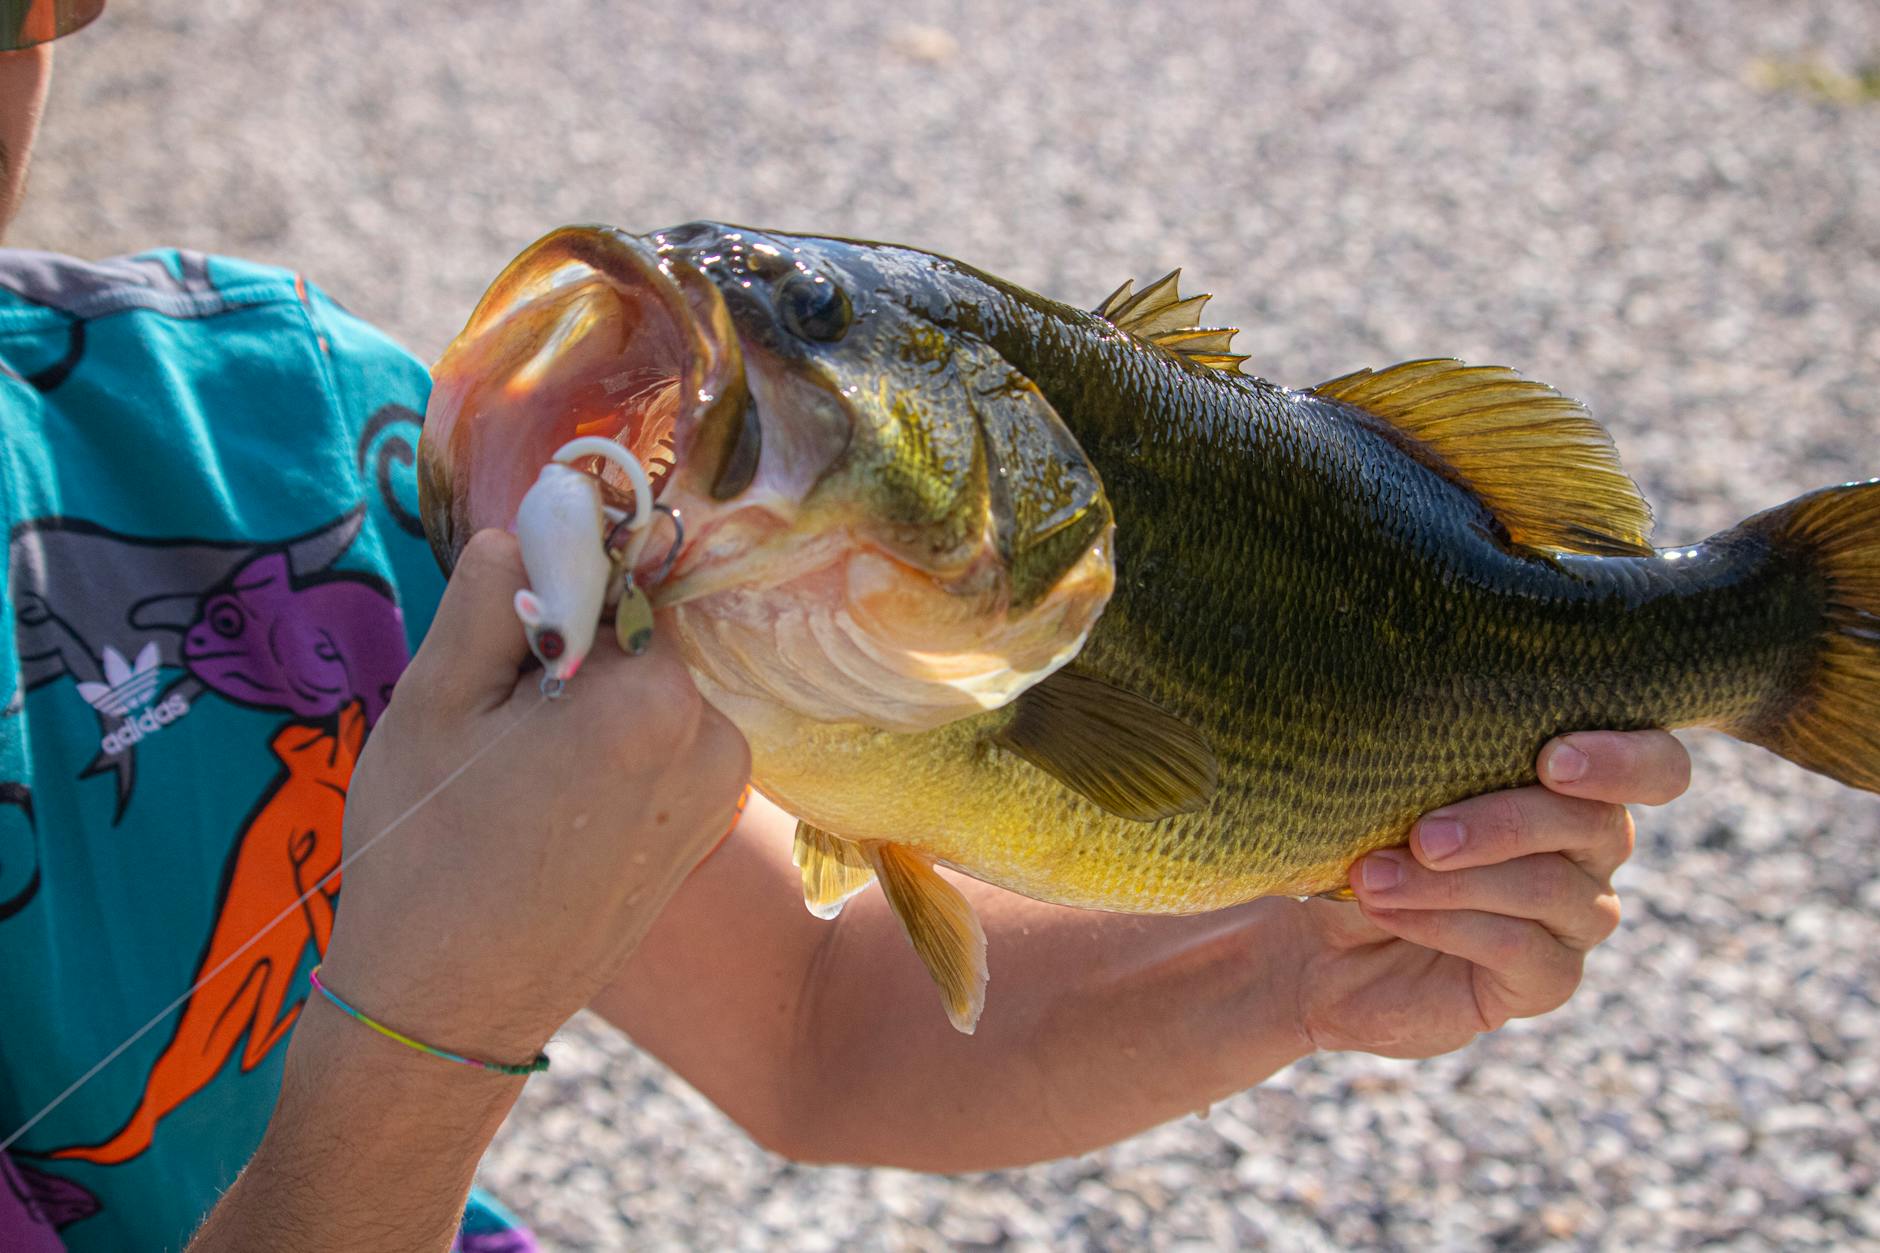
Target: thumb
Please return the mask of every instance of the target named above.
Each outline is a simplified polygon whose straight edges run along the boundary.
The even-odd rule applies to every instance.
[[[431,626],[403,681],[415,680],[433,698],[468,709],[491,709],[511,698],[521,667],[530,656],[527,638],[513,605],[516,592],[528,585],[517,540],[505,531],[486,529],[473,535],[459,556]]]

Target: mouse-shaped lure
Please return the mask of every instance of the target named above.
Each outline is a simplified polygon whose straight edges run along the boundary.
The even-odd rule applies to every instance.
[[[646,471],[632,454],[613,440],[591,436],[574,439],[557,450],[522,499],[515,526],[530,587],[517,591],[514,604],[532,651],[544,668],[543,693],[557,698],[590,654],[605,606],[617,596],[616,628],[623,650],[635,655],[650,643],[652,614],[644,593],[633,583],[632,571],[646,541],[654,513],[652,489]],[[635,509],[631,518],[603,503],[598,478],[569,464],[587,456],[598,456],[619,467],[632,485]],[[627,540],[617,551],[610,542],[624,524]]]

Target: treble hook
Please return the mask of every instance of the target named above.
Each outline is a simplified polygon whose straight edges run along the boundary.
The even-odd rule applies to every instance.
[[[685,539],[684,525],[679,511],[663,503],[655,503],[652,508],[656,512],[665,514],[672,519],[675,535],[667,553],[656,573],[645,581],[654,585],[664,581],[676,563]],[[611,527],[606,543],[609,552],[618,556],[625,547],[634,519],[624,519]]]

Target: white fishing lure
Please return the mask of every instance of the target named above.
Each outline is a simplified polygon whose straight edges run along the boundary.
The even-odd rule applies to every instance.
[[[553,697],[575,675],[591,651],[609,595],[621,568],[607,548],[608,531],[625,516],[603,505],[597,478],[568,464],[586,456],[600,456],[621,469],[633,487],[635,511],[627,529],[631,535],[624,557],[624,568],[631,572],[643,548],[654,516],[651,482],[637,458],[610,439],[590,436],[575,439],[558,449],[525,495],[518,509],[516,530],[530,587],[517,591],[514,604],[531,649],[544,668],[543,690]]]

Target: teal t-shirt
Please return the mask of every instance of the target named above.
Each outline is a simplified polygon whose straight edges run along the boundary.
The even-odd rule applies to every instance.
[[[0,1156],[0,1248],[179,1249],[258,1145],[279,1086],[286,1041],[333,923],[335,885],[289,906],[339,863],[342,805],[353,761],[433,612],[443,583],[417,521],[413,460],[430,379],[420,363],[292,272],[175,250],[92,264],[48,254],[0,249],[0,512],[7,528],[0,597],[11,630],[0,637],[0,1141],[193,984],[227,962],[203,987]],[[534,1247],[494,1206],[474,1197],[460,1245],[487,1252]],[[288,916],[232,960],[228,958],[282,911]]]

